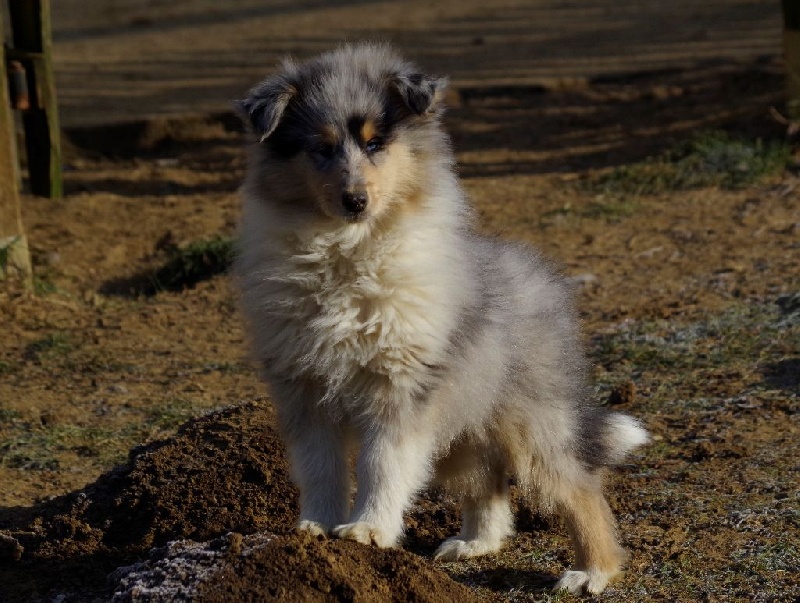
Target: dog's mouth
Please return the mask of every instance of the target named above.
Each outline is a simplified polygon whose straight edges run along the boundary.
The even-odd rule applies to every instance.
[[[369,210],[355,211],[349,211],[344,208],[324,202],[319,204],[320,212],[328,218],[336,222],[343,222],[347,224],[356,224],[365,222],[370,219],[371,213]]]
[[[368,217],[368,212],[363,211],[361,212],[345,212],[343,219],[348,223],[357,223],[364,222]]]

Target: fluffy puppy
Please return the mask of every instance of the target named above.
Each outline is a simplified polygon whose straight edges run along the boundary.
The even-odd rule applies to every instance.
[[[462,532],[442,544],[435,555],[448,561],[496,552],[514,528],[508,500],[508,480],[511,475],[542,509],[562,515],[575,545],[575,567],[562,576],[556,587],[598,593],[620,572],[625,556],[617,541],[613,519],[602,492],[602,468],[620,462],[628,451],[646,441],[648,435],[633,418],[592,406],[585,382],[587,370],[570,293],[562,278],[532,249],[476,235],[471,224],[472,212],[454,172],[454,157],[441,123],[444,80],[426,76],[382,45],[346,46],[303,64],[286,62],[280,72],[254,87],[239,107],[253,136],[244,186],[237,270],[245,317],[263,378],[270,388],[300,494],[299,529],[384,547],[397,546],[403,531],[403,513],[416,493],[431,483],[446,485],[462,497]],[[349,451],[356,450],[357,492],[351,506]]]

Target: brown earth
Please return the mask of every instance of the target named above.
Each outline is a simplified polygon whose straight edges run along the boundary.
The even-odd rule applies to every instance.
[[[242,134],[223,103],[259,77],[247,43],[259,38],[264,62],[289,49],[308,54],[358,33],[359,2],[338,7],[240,2],[223,15],[209,3],[82,3],[54,3],[66,129],[64,202],[25,197],[24,220],[35,260],[36,292],[5,285],[0,293],[3,334],[0,365],[0,601],[73,601],[120,600],[462,600],[514,601],[545,600],[556,577],[571,561],[568,539],[560,524],[516,503],[518,533],[503,552],[480,560],[443,564],[429,560],[438,541],[458,531],[458,504],[441,492],[427,492],[407,515],[406,551],[379,551],[351,543],[303,538],[290,533],[298,509],[269,403],[245,356],[245,338],[227,276],[214,276],[186,289],[153,291],[151,277],[177,247],[234,232],[243,162]],[[655,1],[630,12],[598,1],[579,9],[568,3],[506,3],[507,18],[471,2],[414,3],[405,31],[396,28],[401,3],[383,3],[369,15],[377,28],[430,68],[454,75],[447,120],[465,183],[487,231],[536,245],[561,263],[576,280],[590,353],[596,365],[597,397],[644,419],[655,442],[609,478],[609,496],[632,560],[626,577],[604,596],[609,600],[795,601],[800,597],[800,429],[797,422],[800,362],[800,190],[796,166],[734,190],[720,187],[617,194],[597,186],[599,175],[655,154],[698,130],[718,127],[745,137],[782,140],[786,132],[767,112],[781,104],[783,73],[767,28],[780,22],[761,13],[770,2],[677,3],[668,14]],[[623,24],[630,57],[616,47]],[[165,572],[181,586],[165,591]],[[334,28],[317,38],[321,22]]]

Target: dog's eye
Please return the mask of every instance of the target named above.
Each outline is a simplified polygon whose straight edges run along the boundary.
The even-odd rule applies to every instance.
[[[323,163],[331,160],[335,156],[336,152],[336,148],[331,145],[322,145],[312,149],[310,152],[311,156],[320,163]]]
[[[377,152],[383,149],[384,143],[381,138],[375,137],[366,142],[365,147],[365,151],[370,154]]]

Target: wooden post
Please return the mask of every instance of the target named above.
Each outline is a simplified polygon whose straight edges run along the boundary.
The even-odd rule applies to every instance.
[[[9,0],[9,10],[13,40],[12,58],[20,61],[26,70],[31,107],[21,112],[25,133],[28,169],[32,194],[59,199],[62,195],[60,136],[55,85],[52,67],[52,43],[49,0]]]
[[[26,284],[30,285],[32,273],[27,241],[22,228],[20,200],[18,193],[18,160],[16,152],[14,123],[7,85],[5,48],[0,44],[0,225],[0,279],[10,276],[20,276]],[[4,32],[2,14],[0,10],[0,32]]]
[[[787,99],[786,106],[789,119],[796,122],[800,121],[800,0],[782,0],[784,23],[784,55],[786,64],[787,82]]]

